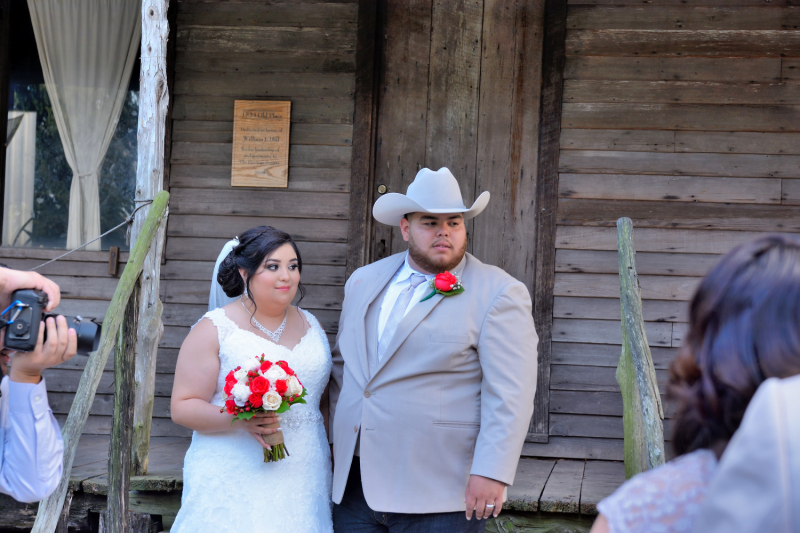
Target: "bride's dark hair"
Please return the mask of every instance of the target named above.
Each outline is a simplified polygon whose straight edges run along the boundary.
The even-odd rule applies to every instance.
[[[260,226],[248,230],[239,237],[239,244],[234,247],[220,265],[218,272],[217,280],[227,296],[232,298],[242,295],[246,290],[250,293],[249,280],[258,270],[266,259],[280,247],[288,243],[293,247],[297,257],[298,270],[302,275],[302,258],[297,246],[289,234],[270,226]],[[305,295],[305,288],[300,282],[298,289],[301,301]],[[242,279],[239,269],[244,269],[247,273],[246,281]]]

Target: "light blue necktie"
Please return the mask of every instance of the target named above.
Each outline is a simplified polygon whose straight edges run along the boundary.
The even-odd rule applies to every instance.
[[[417,286],[426,281],[425,275],[417,274],[412,274],[410,278],[410,284],[399,294],[390,314],[380,339],[378,346],[378,360],[381,361],[387,348],[393,337],[401,320],[404,318],[406,311]]]

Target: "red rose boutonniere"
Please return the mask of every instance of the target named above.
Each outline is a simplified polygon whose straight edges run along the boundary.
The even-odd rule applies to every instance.
[[[420,301],[423,302],[429,299],[438,293],[444,296],[452,296],[464,292],[464,288],[461,283],[459,278],[450,272],[446,271],[435,276],[434,280],[431,280],[430,285],[432,292]]]

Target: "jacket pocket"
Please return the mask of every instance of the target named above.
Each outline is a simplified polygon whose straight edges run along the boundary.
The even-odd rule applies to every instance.
[[[445,334],[431,334],[429,338],[430,342],[449,343],[468,344],[470,339],[469,340],[469,335],[465,334],[461,335]]]
[[[479,422],[453,421],[441,420],[437,420],[432,422],[434,426],[448,427],[457,428],[465,428],[472,429],[481,427]]]

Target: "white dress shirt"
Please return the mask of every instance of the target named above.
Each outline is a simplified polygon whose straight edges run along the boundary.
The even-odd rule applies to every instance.
[[[403,316],[407,315],[410,310],[426,296],[432,291],[429,282],[436,276],[432,274],[424,274],[414,269],[409,265],[407,252],[405,260],[402,266],[395,275],[390,283],[380,308],[378,327],[378,342],[380,340],[393,308],[401,292],[410,285],[410,277],[414,274],[425,276],[427,282],[418,285]]]
[[[11,381],[8,377],[4,377],[0,383],[0,473],[0,492],[8,494],[20,502],[34,502],[43,499],[55,490],[62,476],[64,446],[60,429],[48,403],[45,380],[37,384],[19,383]]]

